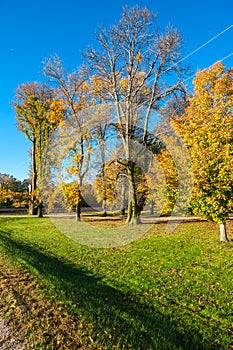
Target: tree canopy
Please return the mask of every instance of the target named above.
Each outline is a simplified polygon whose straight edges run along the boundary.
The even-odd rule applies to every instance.
[[[233,117],[232,109],[233,103],[233,69],[227,69],[220,61],[209,68],[198,72],[194,81],[194,94],[189,100],[189,105],[186,110],[185,114],[173,121],[176,129],[189,147],[193,165],[194,179],[194,192],[192,201],[192,205],[195,213],[207,219],[219,223],[223,228],[228,218],[228,213],[232,210],[233,204],[232,196],[233,188]],[[224,232],[219,239],[223,241],[228,240]]]
[[[51,135],[56,129],[63,119],[65,111],[65,109],[61,101],[57,96],[56,90],[45,84],[36,83],[26,83],[19,86],[16,91],[15,96],[15,100],[13,103],[15,110],[17,123],[17,127],[21,132],[25,133],[26,137],[31,141],[32,145],[31,159],[32,163],[31,172],[31,208],[30,210],[32,214],[36,213],[38,207],[38,215],[42,217],[42,201],[40,192],[43,180],[48,174],[49,165],[45,156],[45,151]]]

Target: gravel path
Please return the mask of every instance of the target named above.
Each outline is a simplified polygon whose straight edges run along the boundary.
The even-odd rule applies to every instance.
[[[0,349],[3,350],[24,350],[24,349],[23,345],[18,342],[14,337],[12,333],[12,330],[5,324],[4,320],[0,318]]]

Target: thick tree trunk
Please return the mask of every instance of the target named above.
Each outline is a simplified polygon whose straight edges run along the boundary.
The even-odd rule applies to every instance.
[[[30,198],[29,209],[29,215],[37,215],[37,207],[35,205],[35,196],[33,195],[32,194]]]
[[[226,223],[221,223],[220,226],[220,242],[228,242],[228,239],[226,231]]]
[[[130,222],[130,224],[134,225],[137,224],[141,224],[140,215],[141,211],[140,213],[139,207],[137,201],[136,195],[136,191],[134,190],[135,193],[133,194],[132,201],[132,216]]]
[[[44,203],[40,202],[37,209],[37,214],[38,218],[42,218],[43,216],[43,204]]]

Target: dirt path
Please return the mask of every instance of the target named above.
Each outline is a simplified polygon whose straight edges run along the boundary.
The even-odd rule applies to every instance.
[[[150,224],[163,223],[172,222],[170,223],[185,222],[196,222],[203,221],[200,217],[194,216],[173,216],[161,217],[141,215],[141,222]],[[91,215],[84,215],[83,218],[87,221],[107,221],[107,220],[111,221],[115,221],[119,220],[123,221],[125,220],[123,217],[119,216],[114,216],[112,217],[108,216],[104,217]],[[70,218],[75,218],[75,216],[70,214]],[[51,217],[53,217],[52,214]]]
[[[0,349],[3,350],[24,350],[24,346],[19,343],[14,337],[12,330],[5,324],[4,320],[0,318]]]

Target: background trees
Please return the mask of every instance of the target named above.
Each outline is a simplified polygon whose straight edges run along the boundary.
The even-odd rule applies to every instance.
[[[118,176],[120,171],[119,166],[115,161],[109,161],[111,162],[106,162],[104,163],[100,172],[94,181],[94,188],[97,195],[97,200],[102,203],[103,213],[104,216],[108,215],[107,214],[107,206],[115,200],[117,196],[117,184]]]
[[[3,208],[8,208],[12,207],[16,208],[21,207],[28,207],[29,202],[28,189],[29,182],[26,180],[22,181],[18,180],[11,175],[7,174],[0,174],[0,207]]]
[[[151,214],[161,215],[167,215],[171,214],[175,204],[177,198],[178,186],[178,174],[174,160],[168,150],[164,148],[160,154],[154,155],[150,170],[147,176],[149,184],[149,191],[147,199],[148,202],[151,206]]]
[[[233,101],[233,72],[231,68],[227,70],[221,62],[218,62],[210,68],[198,72],[194,81],[194,94],[189,100],[189,105],[186,110],[185,114],[181,116],[173,122],[175,127],[189,147],[193,165],[194,179],[194,190],[192,204],[195,213],[220,224],[220,241],[227,241],[226,228],[226,222],[228,218],[228,214],[232,209],[233,202],[232,198],[233,188],[233,115],[232,111]]]

